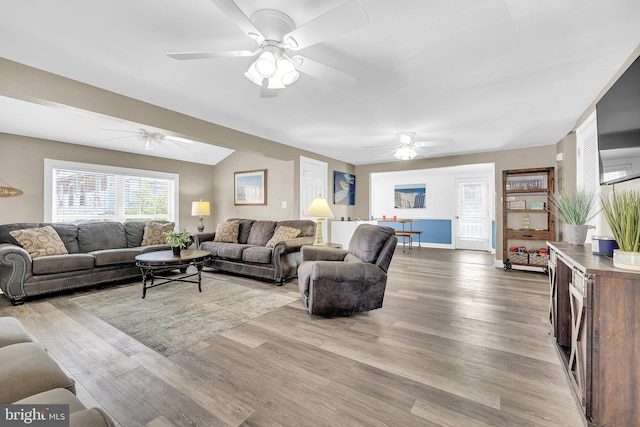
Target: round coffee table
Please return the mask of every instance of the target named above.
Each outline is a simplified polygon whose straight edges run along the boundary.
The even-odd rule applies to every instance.
[[[145,298],[147,289],[172,282],[182,282],[197,283],[199,292],[201,292],[201,272],[204,264],[210,257],[210,252],[205,250],[182,250],[179,256],[174,255],[171,250],[150,252],[136,256],[136,264],[141,270],[143,281],[143,289],[142,298]],[[196,267],[197,272],[174,277],[163,277],[163,281],[155,284],[155,273],[178,269],[185,274],[190,266]],[[197,280],[188,280],[189,278],[197,276]]]

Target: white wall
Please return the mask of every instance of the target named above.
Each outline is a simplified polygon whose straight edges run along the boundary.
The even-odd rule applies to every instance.
[[[380,218],[384,215],[392,218],[395,214],[398,218],[443,219],[453,219],[456,214],[456,194],[455,179],[460,178],[475,178],[486,177],[490,187],[489,192],[490,199],[488,203],[491,208],[491,219],[496,219],[493,211],[495,190],[494,185],[494,164],[477,164],[439,168],[375,173],[371,173],[371,214],[376,218]],[[426,184],[425,209],[394,209],[394,186],[403,184]]]

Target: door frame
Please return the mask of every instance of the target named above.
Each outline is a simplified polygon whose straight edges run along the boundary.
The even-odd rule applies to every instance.
[[[454,190],[455,196],[454,201],[455,205],[454,209],[453,228],[453,245],[455,249],[468,250],[491,251],[495,250],[492,244],[494,231],[492,225],[494,216],[493,211],[494,206],[492,197],[493,177],[488,175],[480,176],[475,175],[473,176],[456,176],[454,179]],[[486,231],[485,239],[477,244],[465,245],[458,239],[459,231],[459,195],[459,184],[463,182],[478,182],[482,181],[485,187],[484,207],[485,211],[484,223]]]
[[[322,194],[329,203],[328,193],[328,163],[302,156],[299,157],[299,172],[300,170],[299,179],[299,187],[300,191],[299,198],[299,219],[307,219],[315,221],[318,219],[314,217],[306,217],[304,213],[311,202],[311,200],[307,200],[307,194],[305,190],[304,163],[310,163],[320,167],[324,176],[321,180],[322,188]]]

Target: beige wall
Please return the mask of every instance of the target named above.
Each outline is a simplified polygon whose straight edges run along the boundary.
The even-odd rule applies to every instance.
[[[0,133],[0,151],[2,155],[2,165],[0,172],[1,185],[8,185],[21,189],[24,193],[21,197],[0,197],[0,223],[25,222],[40,222],[44,220],[44,158],[52,159],[167,172],[179,174],[180,179],[179,198],[179,226],[196,232],[198,219],[191,216],[191,202],[195,200],[215,200],[215,186],[214,167],[212,166],[119,152],[39,139],[23,137]]]
[[[214,173],[216,185],[215,184],[216,203],[212,208],[215,222],[221,222],[229,218],[280,219],[292,219],[297,218],[295,206],[296,195],[292,179],[295,169],[293,161],[285,161],[245,152],[236,152],[217,165]],[[256,170],[267,169],[267,206],[234,206],[234,172]],[[281,208],[282,202],[288,203],[286,208]]]

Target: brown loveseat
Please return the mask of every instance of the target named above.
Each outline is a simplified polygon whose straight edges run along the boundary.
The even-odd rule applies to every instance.
[[[297,267],[300,263],[300,251],[302,246],[313,244],[316,230],[316,223],[309,220],[288,220],[282,221],[260,220],[232,218],[219,225],[215,233],[201,233],[195,236],[200,249],[211,251],[211,259],[206,265],[221,271],[245,275],[261,279],[266,279],[275,281],[277,285],[282,285],[286,280],[296,277]],[[274,238],[274,234],[278,234],[285,229],[292,229],[301,231],[295,237],[287,236],[283,239]]]
[[[173,223],[159,221],[151,223],[142,221],[121,222],[88,222],[79,224],[53,223],[19,223],[0,225],[0,288],[6,297],[15,305],[23,303],[25,298],[60,291],[91,286],[140,277],[140,270],[135,264],[135,256],[146,252],[171,249],[169,245],[161,243],[164,239],[158,237],[158,229],[173,229]],[[42,229],[48,226],[63,244],[60,251],[46,251],[40,256],[33,257],[14,237],[16,231]],[[151,231],[156,236],[151,238]],[[49,254],[67,252],[66,254]]]

